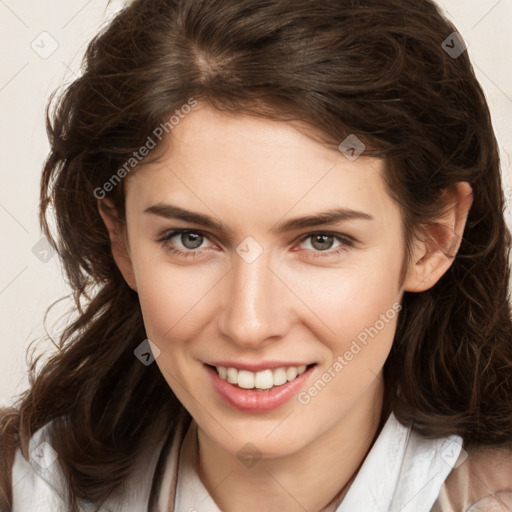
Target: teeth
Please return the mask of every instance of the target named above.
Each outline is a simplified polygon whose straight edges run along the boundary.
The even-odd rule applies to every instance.
[[[306,365],[302,365],[297,367],[281,367],[272,370],[268,369],[256,372],[241,370],[231,367],[227,368],[218,366],[216,368],[217,372],[221,378],[232,384],[235,384],[244,389],[270,389],[275,386],[278,386],[293,380],[300,375],[306,370]]]
[[[234,368],[227,368],[226,373],[227,377],[226,378],[229,383],[234,384],[238,384],[238,370]],[[222,378],[222,374],[221,376],[219,371],[219,374]]]
[[[286,376],[288,381],[290,381],[296,378],[298,373],[298,369],[295,367],[288,367],[286,371]]]
[[[273,370],[273,384],[276,385],[281,385],[287,382],[286,368],[278,368]]]
[[[244,370],[240,370],[239,372],[238,370],[238,386],[245,389],[251,389],[254,387],[255,375],[253,372],[248,371]]]
[[[272,388],[274,384],[273,379],[273,373],[270,369],[268,370],[260,371],[255,374],[254,383],[254,387],[261,389],[268,389]]]

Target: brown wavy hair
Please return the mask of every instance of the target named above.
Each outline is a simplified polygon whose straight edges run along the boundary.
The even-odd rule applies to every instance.
[[[84,60],[83,73],[49,104],[47,124],[51,147],[41,178],[40,226],[58,253],[73,292],[77,316],[60,335],[59,349],[38,372],[30,366],[31,386],[0,418],[0,510],[9,510],[12,500],[11,467],[16,447],[27,459],[29,439],[41,427],[52,420],[51,438],[68,485],[70,511],[77,511],[80,498],[99,506],[126,481],[151,425],[158,419],[171,422],[181,407],[156,365],[143,366],[132,352],[146,337],[137,294],[129,288],[113,260],[108,233],[98,211],[95,193],[146,142],[149,135],[192,97],[231,113],[246,113],[278,120],[298,120],[317,130],[325,144],[335,147],[350,134],[356,134],[366,145],[366,155],[385,158],[388,192],[400,205],[407,242],[425,226],[434,224],[443,208],[442,191],[463,180],[471,183],[474,197],[459,252],[448,270],[432,288],[420,293],[405,292],[393,346],[384,368],[387,401],[397,418],[429,438],[458,433],[467,444],[503,445],[512,443],[512,320],[508,293],[510,237],[505,221],[498,149],[485,97],[466,52],[454,59],[443,47],[443,41],[456,30],[431,0],[137,0],[123,10],[90,42]],[[123,181],[107,195],[124,217]],[[56,233],[49,228],[50,207],[55,211]]]

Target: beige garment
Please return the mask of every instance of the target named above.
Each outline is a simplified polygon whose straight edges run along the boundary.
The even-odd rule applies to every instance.
[[[512,512],[512,448],[502,448],[476,447],[462,453],[455,468],[451,472],[440,490],[439,498],[432,512]]]

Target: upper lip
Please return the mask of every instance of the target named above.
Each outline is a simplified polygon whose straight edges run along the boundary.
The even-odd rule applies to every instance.
[[[209,361],[204,363],[213,366],[218,366],[227,368],[232,367],[241,370],[245,370],[255,372],[267,369],[275,369],[283,367],[296,367],[304,365],[308,366],[315,363],[305,362],[275,361],[277,360],[255,363],[237,361],[230,361],[225,360],[221,361]]]

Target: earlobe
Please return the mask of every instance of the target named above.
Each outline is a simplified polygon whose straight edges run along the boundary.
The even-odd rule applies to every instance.
[[[126,225],[124,221],[118,217],[116,209],[111,201],[107,199],[98,200],[98,210],[108,231],[111,244],[111,249],[114,260],[128,285],[135,291],[137,291],[136,283],[134,275],[126,233]]]
[[[459,249],[466,223],[467,217],[473,201],[472,189],[468,182],[458,182],[453,189],[444,191],[446,207],[445,211],[435,224],[424,227],[425,238],[416,240],[414,246],[413,255],[404,285],[404,291],[420,292],[428,289],[435,285],[452,264]]]

